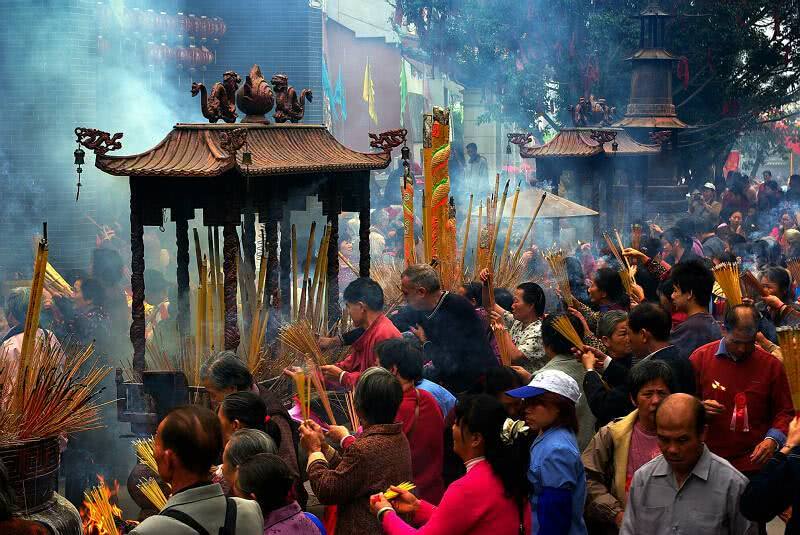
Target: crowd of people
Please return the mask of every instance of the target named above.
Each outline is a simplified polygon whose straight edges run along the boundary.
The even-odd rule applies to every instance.
[[[349,534],[384,533],[535,535],[711,533],[766,534],[765,524],[778,516],[786,522],[786,533],[800,532],[790,507],[800,503],[800,429],[775,329],[800,325],[799,284],[786,267],[800,247],[800,232],[792,203],[800,199],[800,176],[793,176],[785,194],[768,179],[758,188],[734,173],[721,184],[708,183],[690,199],[689,213],[665,230],[651,225],[639,248],[622,251],[638,268],[632,286],[625,288],[617,261],[608,252],[581,244],[566,261],[571,294],[561,294],[535,249],[525,254],[527,280],[510,289],[493,288],[493,274],[487,269],[453,291],[443,288],[436,268],[425,264],[407,266],[399,283],[406,302],[387,315],[382,287],[370,278],[354,278],[344,287],[343,300],[354,329],[334,338],[319,337],[320,348],[347,347],[344,358],[322,367],[320,378],[331,392],[352,391],[358,427],[334,425],[321,414],[305,419],[257,382],[235,352],[220,352],[207,361],[200,372],[214,410],[193,406],[175,408],[161,420],[154,440],[158,475],[171,494],[166,506],[140,522],[133,533]],[[79,327],[99,335],[113,315],[106,307],[109,283],[94,285],[101,268],[81,281],[80,315],[55,295],[42,336]],[[712,266],[731,261],[752,272],[764,291],[733,307],[716,287]],[[5,307],[10,329],[3,345],[13,345],[26,309],[13,292]],[[564,317],[583,342],[577,344],[562,332]]]

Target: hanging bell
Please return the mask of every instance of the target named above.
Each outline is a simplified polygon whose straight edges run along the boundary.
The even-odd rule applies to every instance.
[[[510,142],[508,142],[506,148],[506,153],[507,155],[511,155],[512,153],[512,148]]]
[[[618,151],[619,145],[617,141],[615,141],[617,140],[613,141],[611,146],[612,148],[613,153],[615,153]]]
[[[410,150],[407,145],[404,145],[401,150],[401,158],[407,162],[410,158]]]
[[[252,163],[252,153],[247,150],[245,150],[242,154],[242,165],[246,166],[250,166]]]
[[[77,165],[83,165],[85,162],[85,153],[80,146],[74,151],[74,164]]]

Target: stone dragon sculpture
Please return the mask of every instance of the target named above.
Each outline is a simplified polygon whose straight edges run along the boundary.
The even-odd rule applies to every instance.
[[[211,123],[217,123],[220,119],[227,123],[234,123],[237,117],[235,99],[235,95],[241,80],[240,76],[234,71],[226,71],[223,75],[223,83],[218,82],[213,85],[209,95],[204,83],[195,82],[192,84],[191,91],[192,96],[201,95],[201,103],[202,115]]]
[[[299,96],[293,87],[288,85],[288,77],[284,74],[275,74],[272,78],[271,82],[276,96],[276,104],[275,111],[273,115],[276,123],[284,123],[288,121],[296,123],[303,119],[304,113],[305,101],[312,102],[313,96],[311,89],[303,89]]]

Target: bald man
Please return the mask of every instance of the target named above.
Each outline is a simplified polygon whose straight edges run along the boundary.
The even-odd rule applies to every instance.
[[[739,502],[748,480],[727,461],[711,452],[705,445],[706,416],[703,403],[688,394],[673,394],[663,401],[656,411],[656,425],[659,448],[662,454],[637,470],[632,481],[620,535],[646,534],[652,535],[685,534],[745,535],[757,533],[756,526],[742,516],[739,510]]]

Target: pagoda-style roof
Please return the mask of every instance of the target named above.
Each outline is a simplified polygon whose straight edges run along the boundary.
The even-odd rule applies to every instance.
[[[246,176],[261,176],[312,173],[364,171],[387,168],[391,160],[390,152],[362,153],[346,148],[333,137],[324,125],[284,124],[265,125],[244,123],[228,124],[179,124],[157,145],[144,153],[126,156],[97,155],[95,162],[96,167],[110,175],[127,176],[215,177],[234,169]],[[252,154],[252,163],[243,166],[242,160],[244,152]],[[230,137],[238,136],[240,142],[231,149]],[[246,144],[242,145],[242,130],[246,131]]]
[[[635,60],[664,60],[677,61],[680,59],[665,49],[661,48],[646,48],[637,50],[632,56],[626,59],[626,61]]]
[[[519,151],[522,158],[584,157],[591,157],[603,153],[621,155],[643,155],[656,154],[660,152],[660,146],[643,144],[636,141],[622,129],[610,128],[585,128],[564,128],[556,136],[543,146],[537,147],[522,146]],[[603,137],[610,138],[606,143],[601,142]],[[614,151],[612,145],[616,142],[618,150]],[[604,136],[597,136],[598,131]]]
[[[645,128],[657,130],[680,129],[686,129],[691,127],[682,121],[675,116],[643,116],[627,115],[613,125],[617,127]]]

